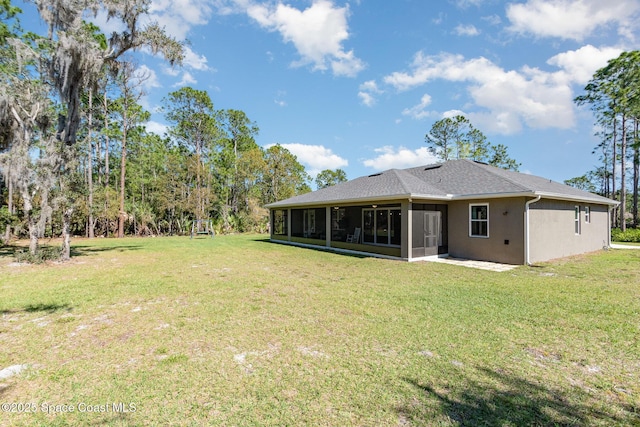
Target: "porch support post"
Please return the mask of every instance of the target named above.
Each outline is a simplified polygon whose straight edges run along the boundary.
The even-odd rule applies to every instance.
[[[408,261],[411,259],[412,247],[412,223],[411,219],[412,209],[412,203],[410,199],[401,202],[401,258]]]
[[[331,221],[331,207],[327,205],[326,210],[325,230],[326,236],[326,247],[330,247],[331,245],[332,224]]]

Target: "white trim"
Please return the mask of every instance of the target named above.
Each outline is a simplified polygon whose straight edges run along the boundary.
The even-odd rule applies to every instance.
[[[469,237],[474,238],[490,238],[490,222],[489,218],[490,216],[489,203],[469,203]],[[486,222],[486,235],[474,235],[472,232],[472,225],[474,221],[477,222]],[[486,211],[487,219],[473,219],[472,211],[473,207],[478,207],[481,206],[486,206]]]
[[[585,222],[584,220],[585,224],[590,224],[591,222],[591,211],[590,206],[586,205],[588,206],[584,206]]]

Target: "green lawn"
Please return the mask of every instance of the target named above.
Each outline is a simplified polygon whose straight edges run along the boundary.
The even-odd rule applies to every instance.
[[[435,263],[409,263],[343,255],[268,243],[262,235],[219,236],[214,238],[81,239],[73,242],[74,258],[70,263],[28,266],[14,264],[8,248],[0,253],[0,366],[29,365],[21,374],[0,381],[0,403],[15,403],[9,410],[25,410],[17,404],[33,404],[34,413],[0,413],[0,425],[209,425],[242,426],[265,425],[397,426],[502,425],[640,425],[640,250],[615,250],[499,273]],[[72,413],[45,414],[45,410],[74,409]]]

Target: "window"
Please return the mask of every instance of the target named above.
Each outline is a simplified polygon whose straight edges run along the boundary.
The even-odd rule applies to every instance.
[[[585,223],[590,223],[590,208],[589,206],[585,206],[584,211],[585,219]]]
[[[575,205],[574,210],[574,231],[576,235],[580,235],[580,207]]]
[[[470,216],[469,235],[472,237],[489,237],[489,214],[488,216],[489,208],[489,204],[471,204],[470,207]]]

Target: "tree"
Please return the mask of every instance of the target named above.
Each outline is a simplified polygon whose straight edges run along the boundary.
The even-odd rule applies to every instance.
[[[626,227],[626,168],[629,127],[640,114],[640,50],[630,52],[624,52],[614,59],[610,60],[606,66],[596,71],[594,75],[585,87],[585,94],[576,97],[574,101],[579,105],[589,104],[598,121],[612,128],[612,145],[613,149],[612,164],[613,182],[615,186],[615,171],[617,167],[617,160],[620,160],[620,207],[619,218],[620,228],[624,231]],[[619,157],[615,154],[618,144],[620,149]],[[620,140],[618,141],[618,129],[620,133]],[[615,198],[615,187],[612,192]]]
[[[263,204],[271,203],[297,195],[306,193],[311,191],[308,182],[310,178],[301,164],[297,160],[296,156],[280,145],[276,144],[268,148],[265,152],[265,169],[262,182],[263,192]]]
[[[198,90],[189,87],[185,87],[171,93],[163,101],[164,105],[165,117],[172,126],[169,131],[169,135],[174,141],[195,154],[194,162],[195,176],[195,207],[193,211],[193,219],[200,218],[206,218],[209,207],[207,201],[211,199],[211,190],[208,179],[205,179],[205,163],[208,159],[210,146],[219,132],[213,104],[207,92]]]
[[[444,118],[434,123],[430,131],[425,137],[430,152],[444,161],[455,159],[469,159],[490,164],[497,167],[517,171],[520,165],[508,155],[507,148],[504,144],[493,145],[489,143],[485,135],[471,124],[469,120],[463,116],[459,115],[452,118]]]
[[[216,206],[217,215],[222,221],[222,228],[224,232],[242,228],[239,219],[248,215],[251,208],[249,195],[250,191],[249,185],[255,180],[255,172],[246,168],[253,168],[252,161],[255,157],[250,154],[259,148],[254,139],[259,130],[257,125],[249,119],[242,110],[229,109],[217,112],[220,129],[219,139],[217,141],[217,150],[213,162],[216,192],[218,196]],[[248,162],[243,159],[249,153]]]
[[[11,0],[0,0],[0,47],[6,44],[8,38],[15,37],[18,32],[19,22],[15,16],[22,12],[21,8],[11,5]],[[12,26],[8,24],[13,20]]]
[[[487,160],[488,164],[504,169],[516,171],[520,170],[519,169],[520,163],[517,162],[508,155],[507,148],[504,144],[499,144],[497,145],[491,145],[490,150],[489,156]]]
[[[22,12],[19,8],[12,6],[10,0],[0,0],[0,75],[14,76],[17,72],[17,61],[15,61],[15,55],[14,48],[7,43],[7,39],[17,37],[19,26],[19,22],[17,15]],[[0,151],[8,149],[12,139],[11,125],[12,119],[8,115],[8,108],[2,115],[0,112]],[[6,185],[8,190],[7,199],[7,217],[15,218],[15,209],[13,203],[14,181],[10,176],[10,171],[4,171]],[[11,239],[11,225],[15,223],[15,219],[11,221],[7,220],[2,225],[5,229],[4,241],[7,242]],[[2,78],[2,100],[0,104],[8,102],[4,88],[11,84],[7,78]],[[8,24],[13,20],[13,25]]]
[[[44,74],[43,65],[39,58],[42,50],[46,49],[37,37],[26,36],[20,39],[16,38],[9,39],[0,52],[3,72],[0,77],[0,145],[5,150],[0,157],[0,165],[11,192],[15,189],[22,201],[22,211],[28,230],[30,243],[29,252],[35,256],[38,246],[38,240],[44,233],[44,228],[51,214],[50,197],[55,181],[54,176],[56,169],[61,166],[56,148],[50,137],[53,120],[53,107],[49,97],[49,91],[42,78]],[[40,155],[33,156],[34,151]],[[11,201],[9,206],[11,214]]]
[[[317,188],[318,189],[324,188],[335,185],[339,183],[347,181],[347,176],[344,170],[340,169],[333,170],[327,169],[322,171],[317,175],[315,180]]]
[[[46,66],[49,82],[57,93],[66,113],[59,116],[59,129],[56,136],[63,144],[59,147],[63,165],[74,165],[78,151],[74,147],[81,118],[81,93],[88,88],[96,89],[105,67],[116,72],[121,68],[120,58],[128,51],[148,47],[153,54],[161,53],[172,64],[181,62],[183,57],[183,45],[167,35],[155,21],[144,25],[141,17],[147,13],[149,5],[148,0],[130,0],[125,2],[114,0],[91,1],[87,0],[34,0],[42,18],[48,26],[48,39],[52,48],[47,55],[42,55],[40,59]],[[101,10],[106,10],[108,18],[119,20],[123,28],[120,32],[112,32],[106,49],[93,35],[92,30],[81,21],[85,14],[91,13],[95,16]],[[70,255],[70,223],[73,203],[67,203],[63,215],[63,259],[68,259]],[[69,179],[68,174],[71,168],[67,166],[59,169],[61,187],[70,188],[63,182]]]
[[[564,184],[571,186],[578,189],[590,192],[596,192],[596,186],[592,182],[590,178],[586,174],[581,176],[572,178],[564,181]]]
[[[140,124],[148,120],[150,116],[149,112],[144,111],[141,106],[137,103],[143,94],[140,88],[143,82],[149,76],[143,76],[136,74],[134,65],[131,63],[125,63],[121,69],[119,79],[119,87],[122,95],[117,105],[116,110],[120,115],[121,131],[121,142],[119,198],[118,237],[120,238],[124,237],[124,223],[127,217],[125,207],[126,166],[127,148],[128,139]]]
[[[429,146],[429,150],[435,155],[445,161],[455,158],[467,158],[469,153],[469,146],[465,137],[471,123],[464,116],[458,115],[452,118],[448,117],[440,120],[434,123],[430,131],[425,136],[425,140]]]

